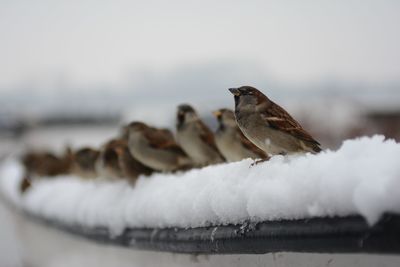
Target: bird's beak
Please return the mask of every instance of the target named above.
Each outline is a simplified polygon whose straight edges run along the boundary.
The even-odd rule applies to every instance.
[[[211,113],[217,118],[221,117],[222,115],[222,113],[218,110]]]
[[[240,91],[236,88],[230,88],[229,91],[235,96],[240,96],[241,95]]]

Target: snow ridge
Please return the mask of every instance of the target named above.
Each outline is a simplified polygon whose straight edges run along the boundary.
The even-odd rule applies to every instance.
[[[118,234],[126,227],[191,227],[237,223],[249,220],[255,221],[285,219],[294,219],[327,216],[344,216],[352,214],[362,214],[371,225],[376,222],[384,212],[400,212],[400,195],[397,190],[400,186],[400,144],[392,140],[385,140],[383,136],[377,135],[345,141],[337,151],[324,151],[316,155],[309,154],[289,157],[275,156],[269,161],[250,168],[252,160],[248,159],[240,162],[216,165],[177,174],[155,174],[150,177],[140,177],[135,186],[131,186],[125,181],[84,180],[70,176],[62,176],[37,181],[31,189],[21,197],[18,192],[18,184],[23,173],[22,166],[15,160],[7,160],[0,169],[0,189],[7,198],[31,213],[72,224],[80,224],[86,226],[107,226],[113,233]]]

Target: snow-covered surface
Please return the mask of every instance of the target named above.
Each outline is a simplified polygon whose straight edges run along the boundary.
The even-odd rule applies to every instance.
[[[400,186],[400,144],[392,140],[384,140],[383,135],[345,141],[338,151],[325,151],[319,154],[287,157],[275,156],[269,161],[250,168],[251,160],[212,166],[177,174],[156,174],[150,177],[140,177],[134,188],[124,181],[84,180],[69,176],[39,180],[22,198],[17,192],[23,169],[17,161],[10,159],[3,164],[0,174],[0,189],[6,197],[17,205],[35,214],[73,224],[81,224],[87,226],[107,226],[116,234],[126,227],[192,227],[216,224],[236,223],[249,219],[256,221],[267,220],[307,218],[317,216],[343,216],[351,214],[361,214],[373,225],[384,212],[400,212],[400,195],[397,190]]]

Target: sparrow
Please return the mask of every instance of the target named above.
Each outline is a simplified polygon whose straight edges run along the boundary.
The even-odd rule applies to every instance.
[[[72,160],[72,154],[71,150],[68,146],[62,156],[58,156],[48,151],[42,152],[36,152],[32,151],[28,152],[22,156],[21,161],[25,168],[25,172],[28,177],[47,177],[68,174],[70,171]]]
[[[127,126],[129,132],[128,145],[131,155],[140,162],[146,166],[155,170],[165,172],[170,172],[190,168],[192,163],[188,156],[176,142],[173,137],[172,133],[166,129],[158,129],[147,125],[141,122],[133,122]]]
[[[100,177],[107,178],[119,178],[123,177],[123,172],[120,166],[119,161],[119,152],[118,154],[119,147],[124,145],[122,141],[117,139],[112,139],[100,148],[98,160],[96,162],[96,171]]]
[[[67,147],[65,153],[61,156],[57,156],[50,152],[34,152],[32,151],[28,152],[22,156],[21,161],[25,168],[24,172],[24,176],[19,185],[20,193],[22,194],[26,192],[31,187],[35,180],[44,178],[44,177],[48,178],[53,176],[69,174],[71,170],[72,156],[71,148]]]
[[[131,155],[129,148],[129,126],[125,126],[121,128],[119,140],[124,143],[122,147],[121,145],[117,151],[119,158],[119,164],[125,177],[136,180],[139,175],[143,175],[147,176],[153,173],[154,170],[146,166]],[[169,130],[165,129],[161,129],[161,131],[165,131],[172,136],[172,134]]]
[[[99,157],[100,153],[98,150],[89,147],[85,147],[78,150],[73,153],[72,172],[74,174],[80,177],[85,178],[96,178],[98,175],[96,168],[97,161]]]
[[[177,117],[177,122],[176,126],[177,130],[177,140],[178,142],[193,161],[195,165],[199,167],[223,162],[225,161],[216,145],[214,136],[212,132],[204,123],[197,114],[195,110],[190,105],[185,104],[178,106]]]
[[[103,147],[100,152],[99,159],[97,165],[97,170],[100,176],[108,178],[126,178],[132,181],[136,180],[137,177],[142,174],[149,175],[154,171],[147,167],[134,158],[132,156],[129,151],[128,144],[127,135],[123,135],[119,138],[113,139],[106,143]]]
[[[239,127],[247,138],[258,147],[268,154],[273,155],[280,154],[284,155],[289,154],[310,152],[317,153],[321,151],[320,145],[308,132],[304,130],[298,122],[290,116],[288,112],[271,100],[257,89],[250,86],[243,86],[242,87],[228,89],[234,95],[235,105],[235,116]]]
[[[119,147],[117,150],[120,168],[121,168],[123,175],[124,178],[128,178],[131,181],[136,181],[139,175],[143,175],[147,176],[151,175],[154,171],[154,170],[146,166],[132,156],[129,150],[129,149],[128,145],[124,145],[123,147]]]
[[[219,150],[226,159],[227,161],[232,162],[239,161],[243,159],[249,158],[256,159],[264,159],[268,158],[267,154],[262,150],[256,146],[245,137],[236,122],[234,112],[228,109],[220,109],[212,113],[216,118],[218,120],[219,126],[215,134],[215,138],[216,144]]]

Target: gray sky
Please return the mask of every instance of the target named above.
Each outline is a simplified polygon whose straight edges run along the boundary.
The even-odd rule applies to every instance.
[[[145,75],[149,72],[167,75],[188,66],[214,65],[224,61],[234,65],[235,70],[245,73],[255,69],[260,73],[288,83],[305,83],[328,79],[381,83],[398,81],[400,76],[400,39],[398,27],[400,23],[400,1],[345,0],[285,1],[216,1],[212,0],[194,1],[171,0],[167,1],[148,0],[144,1],[46,0],[28,1],[0,0],[0,89],[19,87],[26,84],[47,87],[64,82],[86,86],[97,84],[120,85]]]

